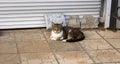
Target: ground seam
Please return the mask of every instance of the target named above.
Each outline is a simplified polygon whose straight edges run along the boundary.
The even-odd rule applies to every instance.
[[[54,57],[58,64],[60,64],[60,62],[58,60],[56,55],[50,46],[46,37],[44,34],[43,30],[42,33],[49,46],[50,50],[51,48],[52,53],[54,56]]]
[[[78,42],[80,46],[83,50],[84,52],[85,50],[85,52],[93,62],[94,63],[96,64],[95,60],[94,60],[86,50],[82,45],[82,44]]]
[[[19,50],[18,45],[16,40],[16,36],[14,31],[14,35],[15,41],[14,41],[16,45],[17,51],[18,56],[19,54],[19,58],[20,64],[22,64],[22,62]]]
[[[114,49],[118,52],[120,53],[119,50],[118,50],[110,43],[102,36],[96,31],[97,34],[104,40],[111,46],[114,48],[112,49]]]

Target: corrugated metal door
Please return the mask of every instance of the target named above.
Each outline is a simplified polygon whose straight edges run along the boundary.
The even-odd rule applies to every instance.
[[[5,29],[22,28],[28,28],[41,27],[45,27],[45,25],[44,14],[51,13],[62,13],[66,15],[66,16],[69,15],[80,15],[80,19],[82,16],[83,15],[90,14],[97,18],[99,18],[100,14],[101,0],[0,0],[0,29]]]

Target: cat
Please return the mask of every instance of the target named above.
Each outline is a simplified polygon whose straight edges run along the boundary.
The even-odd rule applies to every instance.
[[[75,42],[83,40],[85,37],[83,33],[84,32],[82,32],[77,28],[70,27],[66,26],[63,27],[61,22],[61,24],[56,24],[52,22],[52,26],[51,37],[50,35],[51,40],[57,40],[67,42]]]

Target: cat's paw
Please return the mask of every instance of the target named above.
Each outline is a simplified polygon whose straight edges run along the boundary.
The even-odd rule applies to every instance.
[[[53,38],[52,38],[51,40],[58,40]]]
[[[63,37],[61,37],[60,40],[63,40]]]
[[[56,39],[52,36],[50,36],[51,41],[52,40],[54,40]]]
[[[64,42],[66,42],[66,40],[61,40]]]
[[[53,38],[49,38],[52,40],[56,40],[58,39],[51,37]]]

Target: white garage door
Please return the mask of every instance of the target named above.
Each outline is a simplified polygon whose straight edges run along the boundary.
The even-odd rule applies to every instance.
[[[66,15],[80,15],[80,19],[82,16],[83,15],[90,14],[97,18],[101,17],[100,16],[100,10],[101,4],[101,0],[0,0],[0,29],[6,29],[23,28],[30,28],[41,27],[45,27],[46,25],[45,26],[44,14],[51,13],[62,13]]]

